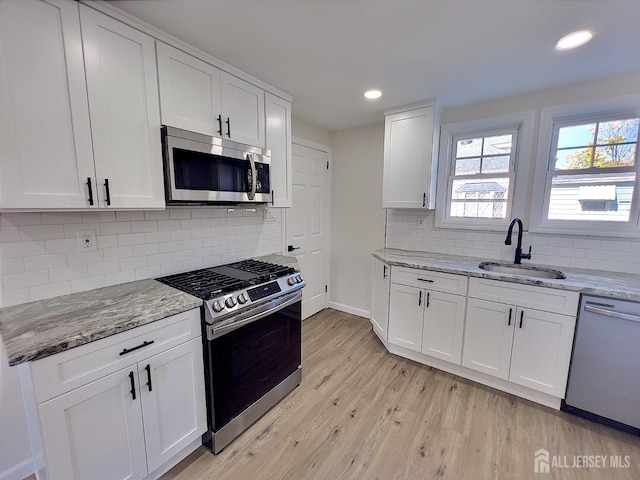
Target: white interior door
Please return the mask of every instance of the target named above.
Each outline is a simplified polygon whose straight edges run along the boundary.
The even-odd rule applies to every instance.
[[[304,319],[326,308],[328,275],[327,268],[327,208],[328,152],[293,143],[293,206],[286,211],[286,237],[288,249],[295,249],[287,253],[297,257],[302,274],[307,284],[303,291],[302,313]]]

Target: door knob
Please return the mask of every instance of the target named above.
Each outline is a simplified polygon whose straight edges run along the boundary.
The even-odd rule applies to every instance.
[[[287,251],[290,252],[294,251],[295,250],[302,248],[300,247],[295,247],[292,245],[288,245]]]

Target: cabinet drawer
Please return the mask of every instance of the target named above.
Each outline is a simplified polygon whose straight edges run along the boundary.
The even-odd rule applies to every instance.
[[[478,278],[470,278],[468,297],[497,302],[504,304],[515,304],[519,306],[555,313],[576,316],[579,294],[575,292],[543,287],[538,287],[516,283]]]
[[[68,350],[34,362],[30,364],[37,402],[40,403],[93,381],[162,351],[197,337],[201,336],[200,309],[193,309],[176,315]],[[136,349],[146,341],[147,345]]]
[[[391,273],[391,283],[407,285],[445,293],[449,293],[462,295],[466,295],[468,278],[466,276],[416,269],[393,266]]]

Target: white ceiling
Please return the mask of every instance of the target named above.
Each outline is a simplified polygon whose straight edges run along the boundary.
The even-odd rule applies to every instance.
[[[335,130],[382,121],[382,110],[437,97],[444,107],[465,104],[625,72],[640,70],[640,0],[118,0],[111,3],[163,30],[293,96],[293,114],[326,129]],[[593,41],[574,51],[558,52],[553,47],[558,38],[576,29],[589,29],[595,32]],[[382,89],[385,96],[374,102],[364,100],[362,93],[371,86]]]

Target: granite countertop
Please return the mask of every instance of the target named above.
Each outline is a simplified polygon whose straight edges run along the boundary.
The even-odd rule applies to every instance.
[[[573,268],[542,265],[526,262],[522,265],[536,266],[558,270],[565,274],[566,279],[555,279],[537,278],[520,275],[487,271],[477,267],[481,262],[492,261],[503,263],[507,262],[452,255],[394,249],[380,249],[371,254],[387,264],[476,277],[485,278],[517,283],[575,291],[588,294],[640,301],[640,275],[627,274],[595,270],[577,269]]]
[[[36,360],[137,327],[201,306],[202,300],[156,281],[152,279],[148,279],[22,304],[0,309],[0,334],[4,343],[10,365],[17,365],[24,362]]]
[[[4,343],[10,366],[39,359],[183,312],[202,305],[203,300],[151,279],[147,279],[23,304],[0,309],[0,334]],[[257,260],[287,266],[300,271],[296,257],[273,254],[253,258]]]

